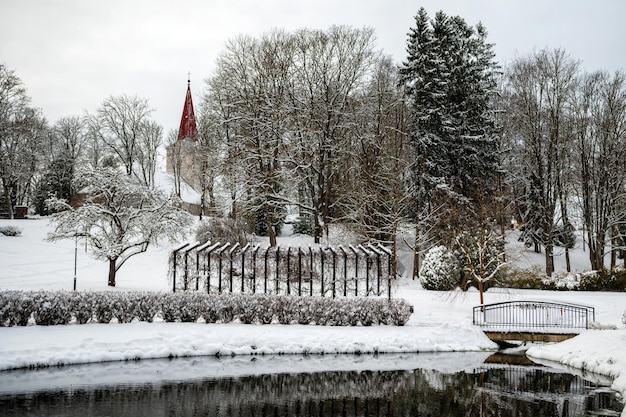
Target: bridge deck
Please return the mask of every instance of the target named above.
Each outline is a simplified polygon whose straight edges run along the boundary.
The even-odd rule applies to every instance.
[[[491,331],[485,330],[484,333],[489,339],[495,342],[517,341],[534,342],[560,342],[577,336],[580,333],[549,333],[541,332],[511,331]]]

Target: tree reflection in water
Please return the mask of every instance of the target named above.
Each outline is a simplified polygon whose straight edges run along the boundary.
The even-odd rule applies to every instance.
[[[7,395],[0,397],[0,415],[129,416],[239,416],[243,417],[288,416],[498,416],[581,416],[589,414],[611,416],[618,415],[623,406],[617,401],[613,392],[578,376],[550,371],[546,368],[499,365],[486,365],[471,372],[446,373],[424,369],[409,371],[352,371],[266,375],[100,387],[85,389],[69,389],[47,392]]]

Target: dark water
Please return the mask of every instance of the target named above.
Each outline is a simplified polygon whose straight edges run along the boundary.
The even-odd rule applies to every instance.
[[[325,357],[307,360],[284,357],[265,359],[261,367],[251,359],[144,361],[140,363],[106,364],[24,371],[0,372],[0,415],[7,416],[313,416],[557,416],[619,416],[623,406],[606,386],[606,381],[578,376],[533,364],[514,365],[502,364],[500,358],[473,359],[469,361],[458,352],[458,367],[451,355],[415,355],[420,368],[405,368],[413,365],[414,356],[399,356],[391,360],[364,356],[354,359]],[[364,370],[370,363],[375,370]],[[112,383],[108,380],[127,381],[123,383]]]

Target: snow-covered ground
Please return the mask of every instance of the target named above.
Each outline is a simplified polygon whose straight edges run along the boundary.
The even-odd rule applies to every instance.
[[[261,325],[185,323],[168,323],[94,324],[44,327],[36,326],[0,328],[0,369],[22,367],[170,357],[175,356],[274,354],[293,353],[353,353],[386,352],[396,355],[405,352],[483,351],[496,348],[472,322],[472,307],[480,302],[476,291],[443,293],[422,290],[418,282],[403,277],[394,287],[395,294],[411,303],[416,310],[405,327],[348,327]],[[626,294],[603,292],[561,292],[491,289],[485,295],[486,303],[524,299],[558,301],[588,305],[595,307],[597,323],[616,330],[589,330],[574,338],[558,344],[532,346],[528,352],[529,356],[613,377],[613,387],[626,398],[626,332],[622,319],[626,306]],[[75,241],[51,243],[44,240],[50,226],[45,218],[24,220],[0,220],[0,226],[13,225],[23,229],[20,237],[0,237],[0,289],[72,289],[74,277]],[[118,272],[116,288],[107,287],[107,264],[90,258],[79,240],[76,253],[77,288],[114,291],[137,290],[168,291],[167,260],[171,246],[153,247],[148,252],[130,259]],[[517,263],[528,265],[543,262],[542,257],[513,243],[511,252]],[[578,249],[571,254],[575,270],[585,270],[587,255]],[[309,245],[309,241],[302,237],[285,237],[281,244]],[[563,256],[556,256],[557,271],[563,271]]]

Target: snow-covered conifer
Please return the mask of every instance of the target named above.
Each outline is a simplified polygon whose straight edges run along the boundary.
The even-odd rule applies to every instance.
[[[417,26],[410,32],[407,44],[408,56],[400,70],[409,105],[408,128],[414,154],[412,195],[417,203],[418,223],[428,222],[425,228],[438,241],[449,244],[460,231],[475,228],[478,205],[491,203],[495,193],[499,168],[499,140],[496,127],[494,101],[496,91],[498,68],[491,45],[486,40],[487,33],[482,25],[470,26],[460,17],[451,17],[440,11],[431,20],[423,7],[415,18]]]
[[[459,271],[458,256],[446,247],[441,245],[432,247],[426,254],[421,268],[419,277],[423,288],[430,290],[436,290],[445,291],[454,289],[458,284],[458,275]]]

